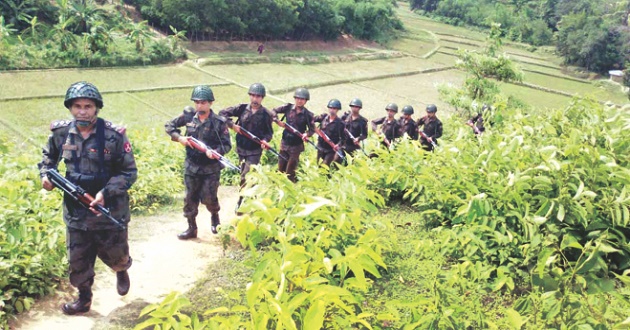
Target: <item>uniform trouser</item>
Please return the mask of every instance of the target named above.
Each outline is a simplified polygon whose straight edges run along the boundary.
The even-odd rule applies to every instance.
[[[85,290],[90,289],[94,281],[94,266],[97,255],[108,267],[117,272],[127,270],[132,264],[132,259],[129,255],[128,236],[127,230],[114,229],[110,230],[105,230],[87,231],[71,228],[67,228],[66,244],[67,248],[70,270],[70,283],[75,287],[81,290]]]
[[[214,213],[219,212],[220,207],[217,195],[219,184],[220,186],[220,170],[214,173],[201,175],[185,175],[184,179],[186,191],[184,203],[184,216],[189,219],[195,219],[198,214],[199,203],[203,203],[206,207],[210,213]]]
[[[280,150],[280,154],[282,157],[278,157],[278,170],[283,173],[286,173],[288,178],[293,182],[297,181],[296,173],[299,163],[299,159],[300,155],[304,150],[304,145],[288,146],[282,145]],[[286,160],[282,158],[283,157],[287,159]]]
[[[333,161],[337,163],[341,163],[342,162],[340,158],[334,150],[325,150],[323,151],[319,150],[317,156],[318,162],[322,162],[319,164],[323,164],[327,166],[330,166]]]
[[[246,175],[250,170],[251,165],[255,165],[260,163],[260,158],[261,160],[262,153],[258,153],[260,154],[248,155],[243,155],[239,154],[239,160],[241,171],[241,176],[240,185],[242,189],[245,185],[246,181]]]

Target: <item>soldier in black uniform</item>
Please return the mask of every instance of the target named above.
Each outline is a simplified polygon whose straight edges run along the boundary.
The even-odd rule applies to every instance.
[[[367,138],[368,132],[368,120],[364,117],[360,115],[360,111],[362,108],[362,101],[356,97],[349,104],[351,111],[344,114],[345,115],[341,117],[345,124],[345,128],[351,133],[354,138],[353,140],[350,136],[346,136],[344,151],[351,155],[357,150],[361,148],[361,142]]]
[[[390,103],[385,108],[388,114],[386,117],[379,118],[372,121],[372,130],[380,135],[383,134],[384,138],[382,143],[387,147],[390,148],[397,138],[399,138],[401,135],[399,122],[395,119],[395,115],[398,111],[398,106],[394,103]],[[377,129],[378,125],[382,125],[379,133]]]
[[[418,140],[418,128],[416,123],[411,116],[414,114],[414,108],[410,105],[405,105],[402,110],[403,115],[399,119],[399,123],[401,130],[400,136],[403,136],[405,134],[412,140]]]
[[[467,125],[471,127],[476,135],[481,135],[485,130],[483,115],[484,112],[489,109],[488,105],[484,104],[482,107],[481,111],[480,111],[471,118],[467,123]]]
[[[426,109],[427,115],[423,117],[418,120],[418,130],[420,133],[420,128],[423,127],[420,139],[422,144],[423,148],[428,151],[433,151],[433,146],[431,142],[435,143],[437,146],[437,139],[441,137],[443,129],[442,126],[442,122],[436,117],[437,107],[433,104],[429,104]]]
[[[305,105],[310,98],[310,92],[305,88],[298,88],[294,94],[295,104],[288,103],[273,110],[275,115],[280,114],[284,114],[282,121],[286,119],[286,123],[299,131],[302,135],[298,136],[287,129],[283,130],[280,151],[280,155],[286,158],[286,160],[281,157],[278,158],[278,167],[280,172],[287,173],[288,178],[293,182],[297,182],[296,172],[299,162],[300,155],[304,150],[304,142],[308,140],[314,133],[314,123],[313,125],[314,114],[307,109]]]
[[[255,83],[250,86],[248,93],[250,97],[250,104],[241,104],[223,109],[218,114],[227,118],[227,123],[228,127],[232,128],[238,133],[241,126],[262,140],[263,146],[250,140],[246,137],[237,133],[236,140],[237,151],[241,168],[241,178],[240,185],[244,188],[246,181],[246,174],[249,172],[251,165],[259,164],[262,153],[262,149],[270,149],[268,142],[273,138],[273,130],[272,125],[274,117],[273,113],[262,105],[262,101],[266,95],[266,89],[261,83]],[[236,207],[237,211],[242,202],[243,198],[241,195]],[[233,124],[232,117],[236,117],[237,121]]]
[[[336,115],[341,108],[341,104],[340,101],[336,99],[331,99],[327,105],[329,112],[328,114],[322,114],[314,118],[314,122],[320,123],[319,129],[327,135],[333,143],[334,147],[330,146],[321,136],[318,139],[318,146],[320,149],[317,157],[318,161],[329,167],[332,162],[341,163],[341,159],[337,153],[345,143],[346,135],[344,131],[344,122]]]
[[[220,207],[217,195],[219,185],[222,166],[210,151],[203,153],[191,147],[188,141],[188,137],[196,138],[214,150],[223,155],[231,150],[231,143],[226,123],[226,119],[217,115],[211,108],[212,104],[215,99],[210,86],[201,85],[194,88],[190,99],[195,102],[195,109],[187,106],[181,115],[165,123],[165,130],[172,140],[180,143],[186,147],[185,170],[184,181],[186,189],[184,204],[184,214],[188,222],[187,230],[179,234],[178,238],[183,240],[196,238],[198,233],[196,219],[200,202],[205,205],[211,215],[211,230],[213,234],[217,234],[217,227],[220,223],[219,215]],[[185,136],[181,135],[180,127],[186,126]]]
[[[41,175],[43,188],[51,191],[54,187],[45,174],[50,169],[56,169],[61,160],[66,164],[66,178],[84,189],[95,198],[91,205],[99,204],[109,208],[113,217],[126,223],[130,222],[130,211],[128,190],[137,179],[137,170],[131,145],[125,134],[125,129],[114,126],[113,124],[98,117],[99,110],[104,106],[101,95],[95,86],[86,82],[78,82],[70,86],[66,93],[64,104],[70,111],[75,120],[56,121],[51,124],[51,134],[43,151],[43,159],[38,165]],[[67,245],[70,283],[79,290],[78,300],[63,305],[62,310],[65,314],[72,315],[89,311],[91,307],[94,276],[94,264],[97,256],[117,274],[117,290],[120,295],[126,295],[131,287],[127,270],[133,262],[129,254],[128,235],[127,229],[121,229],[104,217],[84,208],[70,197],[65,194],[63,205],[63,214],[67,229]]]

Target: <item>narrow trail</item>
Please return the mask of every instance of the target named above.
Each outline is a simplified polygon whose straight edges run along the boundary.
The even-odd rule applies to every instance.
[[[10,329],[41,330],[71,330],[121,328],[120,322],[130,327],[130,322],[136,319],[140,310],[149,304],[159,302],[172,291],[186,292],[204,274],[208,266],[220,258],[223,254],[219,237],[210,233],[210,213],[201,205],[198,219],[199,235],[197,239],[186,241],[177,240],[176,234],[186,229],[186,222],[180,211],[161,215],[132,218],[129,233],[130,253],[133,259],[133,264],[129,271],[131,282],[130,292],[123,298],[116,293],[116,274],[98,260],[96,264],[96,275],[93,290],[94,296],[91,311],[82,315],[66,316],[60,310],[61,304],[76,297],[76,290],[66,285],[56,294],[37,301],[30,311],[21,315],[10,325]],[[220,215],[223,224],[229,224],[234,217],[234,210],[238,197],[237,187],[220,187],[218,196],[222,208]]]

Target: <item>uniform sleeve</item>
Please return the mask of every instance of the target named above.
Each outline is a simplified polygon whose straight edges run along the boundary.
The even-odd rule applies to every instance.
[[[135,182],[137,178],[137,169],[131,145],[126,135],[127,134],[122,134],[116,146],[117,150],[121,156],[117,159],[112,169],[112,176],[102,191],[104,196],[106,199],[110,197],[120,195],[126,192]]]
[[[344,145],[346,142],[346,135],[344,131],[345,127],[345,123],[340,120],[339,124],[338,133],[340,138],[339,143],[339,145]]]
[[[324,119],[326,116],[326,114],[320,114],[322,115],[315,116],[313,119],[313,123],[321,123]]]
[[[56,168],[59,159],[59,155],[60,151],[59,148],[61,144],[61,138],[57,139],[55,138],[55,134],[52,132],[48,139],[47,143],[44,147],[42,151],[42,162],[38,163],[38,167],[40,172],[40,176],[43,177],[46,175],[46,171],[50,169]]]
[[[276,115],[281,114],[286,114],[288,109],[291,109],[292,105],[291,103],[286,103],[285,105],[279,106],[273,109],[272,108],[272,112],[275,120],[276,119],[279,117]]]
[[[377,130],[377,126],[383,124],[385,121],[386,117],[383,117],[378,119],[372,120],[372,128],[373,130]]]
[[[436,133],[432,136],[431,137],[432,139],[436,139],[441,137],[443,133],[443,127],[442,122],[438,120],[437,125],[435,132]]]
[[[219,115],[224,117],[228,119],[226,123],[228,127],[233,127],[234,123],[232,119],[234,117],[239,117],[241,113],[240,108],[241,110],[241,105],[230,107],[229,107],[219,111]]]
[[[178,141],[178,140],[181,135],[181,130],[178,128],[185,125],[190,121],[189,116],[185,113],[184,113],[179,116],[174,118],[171,120],[166,122],[165,126],[165,130],[168,135],[170,135],[172,140],[174,141]]]
[[[273,139],[273,113],[270,112],[270,115],[268,119],[267,120],[267,125],[264,126],[266,126],[265,133],[262,137],[259,137],[263,140],[269,142]]]
[[[341,120],[345,122],[350,115],[352,113],[348,111],[346,112],[341,116]]]
[[[418,129],[423,126],[424,126],[424,121],[425,117],[421,117],[423,118],[418,119],[417,123],[417,127]]]
[[[308,137],[309,137],[313,136],[315,132],[314,121],[315,118],[313,114],[312,113],[308,113],[307,118],[307,128],[306,133]]]
[[[358,139],[360,141],[367,139],[368,131],[368,123],[367,119],[360,121],[361,133]]]

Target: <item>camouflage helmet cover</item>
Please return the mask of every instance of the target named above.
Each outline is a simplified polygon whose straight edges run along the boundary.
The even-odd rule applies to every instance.
[[[205,85],[201,85],[194,87],[194,88],[192,92],[191,99],[193,101],[199,101],[203,100],[210,101],[215,101],[214,97],[213,92],[209,86]]]
[[[103,100],[101,95],[97,88],[92,84],[88,82],[83,81],[72,84],[69,88],[66,93],[64,102],[64,106],[68,109],[72,106],[72,102],[76,99],[83,98],[92,99],[95,103],[97,108],[99,109],[103,108]]]

